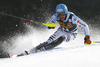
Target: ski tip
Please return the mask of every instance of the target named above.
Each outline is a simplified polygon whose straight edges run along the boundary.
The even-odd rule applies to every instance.
[[[9,58],[13,58],[17,57],[17,55],[9,54]]]

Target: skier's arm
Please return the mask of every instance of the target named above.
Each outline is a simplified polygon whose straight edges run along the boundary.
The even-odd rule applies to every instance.
[[[55,23],[57,20],[57,14],[54,14],[49,20],[47,23],[51,22]]]
[[[72,21],[76,24],[80,26],[81,26],[84,31],[85,36],[88,35],[90,35],[89,30],[89,28],[87,24],[79,18],[74,14],[72,18]]]
[[[57,14],[54,14],[50,19],[48,22],[42,24],[45,25],[47,29],[54,29],[56,25],[55,24],[55,23],[57,19]]]
[[[84,43],[89,44],[91,44],[90,36],[89,29],[88,25],[83,21],[75,15],[73,15],[72,20],[74,23],[82,27],[84,31],[85,36],[84,41]]]

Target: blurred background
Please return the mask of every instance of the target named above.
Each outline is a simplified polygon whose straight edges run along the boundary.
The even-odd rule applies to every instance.
[[[74,13],[84,21],[88,24],[92,24],[90,25],[94,27],[100,28],[99,25],[100,25],[99,20],[100,22],[100,0],[0,0],[0,44],[4,43],[3,42],[16,35],[16,33],[19,34],[24,34],[27,30],[28,29],[24,26],[27,24],[33,26],[35,28],[41,28],[39,24],[40,22],[42,22],[40,23],[45,22],[55,13],[55,9],[58,4],[63,3],[67,5],[69,11],[73,12]],[[33,23],[25,21],[24,19],[31,19],[35,21]],[[1,53],[2,51],[2,44],[0,47]]]

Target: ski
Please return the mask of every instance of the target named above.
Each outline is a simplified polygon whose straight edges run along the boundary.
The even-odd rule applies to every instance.
[[[33,54],[43,52],[54,50],[61,49],[63,47],[55,47],[57,48],[47,49],[49,50],[42,49],[35,52],[34,49],[31,51],[29,51],[29,52],[25,50],[24,53],[22,53],[18,55],[9,54],[9,58],[13,58],[23,56]],[[75,48],[84,47],[86,45],[93,45],[97,43],[100,43],[100,41],[92,41],[92,43],[90,44],[86,44],[85,42],[85,45],[81,46],[69,47],[71,48]]]
[[[63,48],[61,47],[56,47],[56,48],[45,50],[43,50],[35,52],[29,52],[25,50],[24,53],[22,53],[18,55],[13,54],[9,54],[9,58],[14,58],[24,56],[28,55],[33,54],[44,52],[50,52],[48,51],[59,50]]]

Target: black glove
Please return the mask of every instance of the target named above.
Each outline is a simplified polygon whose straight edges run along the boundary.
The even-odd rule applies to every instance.
[[[54,29],[56,27],[50,27],[46,26],[47,29]]]

